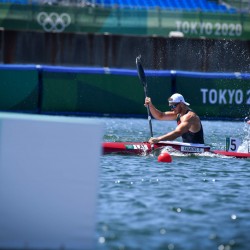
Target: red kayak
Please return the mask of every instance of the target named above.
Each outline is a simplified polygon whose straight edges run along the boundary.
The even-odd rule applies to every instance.
[[[145,142],[104,142],[102,146],[103,148],[103,153],[106,154],[111,154],[116,153],[114,154],[139,155],[146,155],[150,154],[153,150],[162,149],[167,146],[182,153],[201,153],[208,152],[216,154],[230,157],[241,158],[250,158],[250,153],[232,152],[220,150],[210,150],[210,146],[207,146],[203,144],[183,143],[184,142],[170,141],[161,141],[161,142],[154,144],[154,145],[153,149],[150,144],[151,143]]]
[[[217,150],[212,151],[213,153],[226,156],[240,158],[250,158],[250,153],[236,152],[223,151]]]
[[[201,153],[208,152],[210,151],[210,147],[203,144],[199,144],[185,143],[173,141],[161,141],[161,142],[154,144],[153,149],[149,142],[104,142],[103,145],[103,153],[106,154],[116,153],[123,154],[143,155],[147,155],[151,153],[153,151],[152,150],[164,148],[164,147],[169,146],[174,149],[183,153]]]

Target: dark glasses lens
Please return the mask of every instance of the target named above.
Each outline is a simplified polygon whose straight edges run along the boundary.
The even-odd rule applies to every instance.
[[[178,105],[179,103],[175,104],[169,106],[171,110],[172,109],[175,109]]]

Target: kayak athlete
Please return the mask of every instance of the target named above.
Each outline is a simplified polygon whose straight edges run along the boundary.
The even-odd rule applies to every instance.
[[[204,138],[202,125],[200,119],[196,113],[192,111],[189,107],[190,104],[186,102],[183,96],[178,93],[174,93],[168,100],[171,111],[162,112],[157,109],[153,104],[150,97],[146,97],[144,105],[149,107],[151,113],[154,118],[160,120],[177,120],[177,126],[175,130],[161,136],[157,137],[152,137],[149,139],[149,143],[154,144],[160,141],[169,140],[174,140],[179,137],[182,137],[183,142],[189,143],[193,143],[204,144]]]

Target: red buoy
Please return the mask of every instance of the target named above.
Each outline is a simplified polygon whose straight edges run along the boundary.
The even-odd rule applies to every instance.
[[[158,162],[164,162],[171,163],[172,162],[172,158],[170,154],[166,152],[162,152],[158,157]]]

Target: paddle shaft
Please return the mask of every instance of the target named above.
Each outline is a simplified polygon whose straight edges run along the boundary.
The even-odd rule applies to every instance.
[[[147,85],[146,77],[144,71],[143,67],[141,63],[141,56],[138,56],[136,59],[136,63],[138,75],[141,83],[143,86],[145,95],[145,99],[148,96]],[[148,120],[149,124],[150,132],[151,137],[153,137],[152,121],[149,107],[148,105],[146,106],[147,110]]]
[[[146,106],[147,110],[149,124],[150,132],[151,137],[153,137],[153,135],[152,122],[150,112],[149,105]],[[146,91],[144,86],[145,98],[147,97],[147,89]]]

